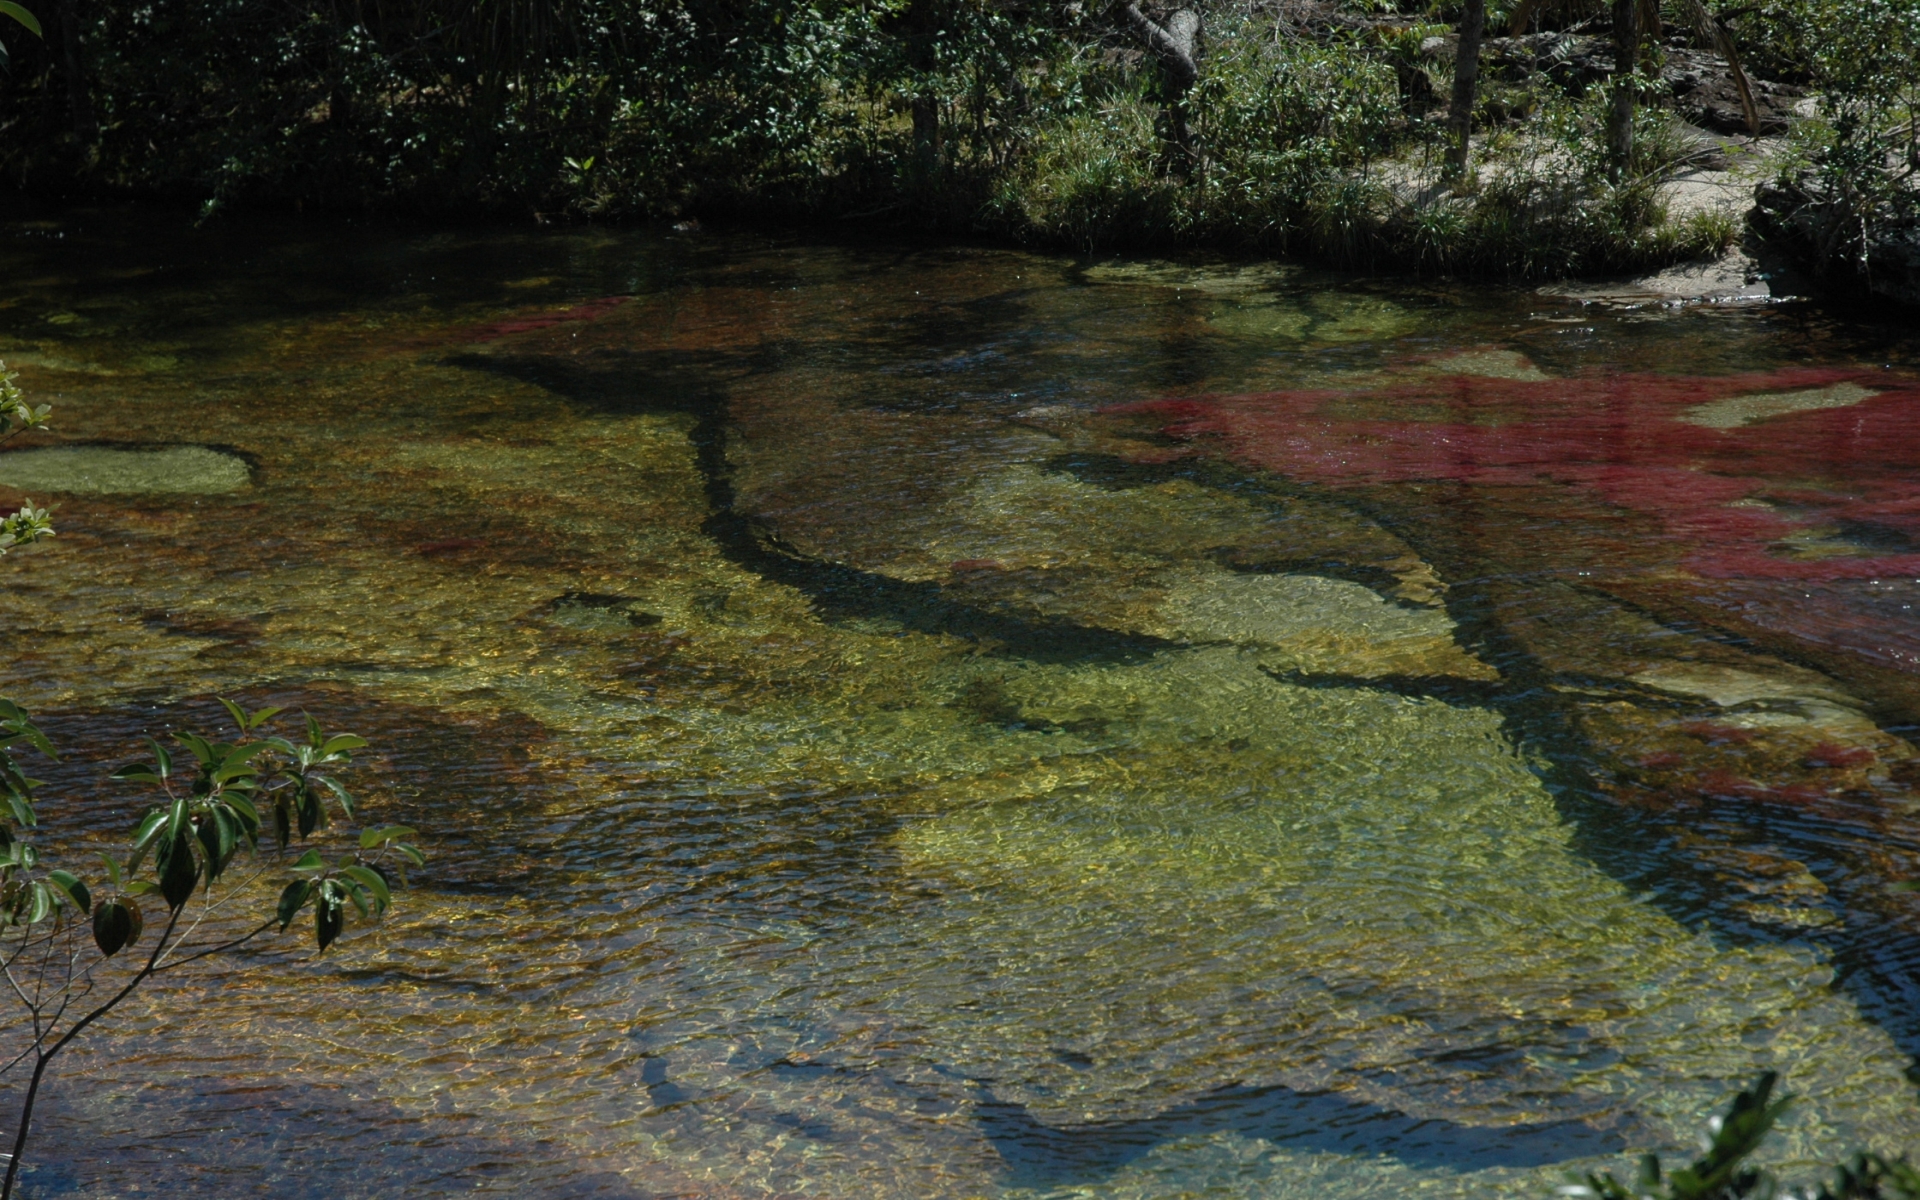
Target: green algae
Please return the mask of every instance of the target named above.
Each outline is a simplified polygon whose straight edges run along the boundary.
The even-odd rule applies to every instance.
[[[124,448],[100,446],[57,446],[0,453],[0,486],[27,492],[58,493],[141,493],[211,495],[235,491],[249,485],[252,473],[245,459],[204,446],[180,446],[157,448]]]
[[[1208,318],[1208,325],[1224,335],[1259,340],[1299,340],[1328,344],[1395,339],[1413,333],[1419,326],[1419,320],[1398,303],[1371,297],[1320,293],[1301,297],[1282,295],[1247,297],[1217,305]]]

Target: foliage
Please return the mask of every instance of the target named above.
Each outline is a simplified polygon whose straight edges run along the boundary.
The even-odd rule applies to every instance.
[[[1802,0],[1798,12],[1808,71],[1822,98],[1819,115],[1798,129],[1799,157],[1788,161],[1782,185],[1797,213],[1773,213],[1770,223],[1788,228],[1769,232],[1798,232],[1811,244],[1805,248],[1816,272],[1872,276],[1877,246],[1920,224],[1920,0]]]
[[[1182,101],[1196,152],[1170,154],[1169,99],[1152,60],[1106,5],[1005,0],[417,0],[367,6],[345,0],[106,0],[80,8],[76,40],[36,48],[0,88],[0,123],[37,133],[0,144],[0,170],[30,186],[95,188],[193,197],[211,214],[232,203],[471,209],[596,218],[673,216],[688,211],[887,221],[943,229],[982,229],[1075,246],[1205,242],[1306,252],[1341,262],[1516,275],[1636,268],[1725,247],[1725,226],[1668,224],[1655,201],[1668,163],[1649,153],[1629,169],[1591,169],[1604,135],[1587,88],[1546,78],[1489,78],[1478,113],[1489,143],[1478,179],[1440,193],[1433,43],[1458,5],[1352,0],[1315,25],[1251,0],[1194,0],[1204,15],[1200,81]],[[1908,100],[1914,0],[1872,0],[1862,21],[1849,0],[1710,0],[1757,61],[1842,95],[1818,153],[1836,178],[1878,186],[1859,163],[1888,152]],[[1597,0],[1540,0],[1528,19],[1551,29],[1595,19]],[[1500,33],[1521,5],[1493,2],[1488,17]],[[1848,200],[1863,213],[1885,211],[1889,193]],[[1656,136],[1666,114],[1642,112]]]
[[[1079,63],[1081,94],[1103,97],[1036,124],[1029,152],[998,192],[996,217],[1009,232],[1086,247],[1203,241],[1308,253],[1343,264],[1534,276],[1635,269],[1725,250],[1736,234],[1729,217],[1711,215],[1670,222],[1659,200],[1660,187],[1681,165],[1686,149],[1663,111],[1640,111],[1631,172],[1615,180],[1602,132],[1604,96],[1571,99],[1544,85],[1514,101],[1534,114],[1527,127],[1490,138],[1474,186],[1441,192],[1430,187],[1440,130],[1406,121],[1394,66],[1370,39],[1289,40],[1265,35],[1255,14],[1221,21],[1207,73],[1190,97],[1205,153],[1193,180],[1175,179],[1163,166],[1163,140],[1145,84],[1120,77],[1096,92],[1102,68],[1090,58]]]
[[[1609,1172],[1587,1174],[1580,1182],[1562,1189],[1562,1196],[1575,1200],[1768,1200],[1785,1194],[1773,1174],[1750,1163],[1774,1125],[1793,1103],[1792,1096],[1773,1097],[1779,1075],[1769,1070],[1733,1098],[1725,1115],[1712,1120],[1703,1154],[1688,1166],[1665,1174],[1658,1154],[1645,1154],[1631,1185],[1622,1182]],[[1920,1172],[1904,1159],[1892,1159],[1862,1151],[1836,1169],[1831,1181],[1810,1192],[1794,1193],[1804,1200],[1920,1200]]]
[[[0,444],[28,430],[45,427],[52,410],[48,404],[32,405],[28,403],[22,391],[16,384],[17,374],[6,370],[4,362],[0,362]]]
[[[32,12],[13,0],[0,0],[0,16],[6,16],[26,29],[36,37],[43,37],[43,32],[37,19]],[[0,71],[10,66],[10,57],[5,48],[4,44],[0,44]]]
[[[14,513],[0,517],[0,555],[4,555],[7,551],[54,535],[50,513],[47,509],[37,508],[29,501]]]
[[[0,361],[0,445],[31,429],[44,428],[52,411],[48,404],[30,405],[16,383],[17,375],[6,370],[4,363]],[[54,535],[50,513],[28,501],[16,512],[0,517],[0,556],[13,549]]]
[[[52,758],[53,746],[20,705],[0,699],[0,967],[13,998],[23,1010],[29,1042],[6,1069],[32,1063],[1,1198],[11,1195],[41,1084],[51,1061],[89,1027],[154,977],[239,948],[271,930],[284,931],[310,911],[315,946],[322,952],[342,934],[350,905],[361,918],[381,916],[391,904],[393,887],[405,883],[405,865],[425,862],[406,826],[368,827],[345,852],[326,855],[309,840],[328,829],[334,814],[351,818],[355,801],[335,775],[366,742],[351,734],[327,734],[311,716],[295,738],[263,732],[280,708],[249,712],[223,699],[236,728],[232,742],[185,730],[174,735],[184,757],[149,738],[151,758],[121,767],[112,778],[157,792],[123,855],[100,855],[105,877],[90,884],[71,870],[47,867],[32,835],[40,826],[36,782],[26,775],[19,758],[31,750]],[[272,915],[242,931],[226,919],[235,901],[258,903]],[[259,886],[276,874],[284,879],[275,902]],[[147,953],[127,961],[117,957],[146,938]],[[157,903],[156,930],[149,938],[146,905]]]

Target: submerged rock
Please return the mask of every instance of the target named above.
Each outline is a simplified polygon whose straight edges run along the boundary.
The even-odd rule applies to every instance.
[[[208,447],[191,445],[145,448],[85,445],[46,447],[0,453],[0,486],[26,492],[63,493],[132,493],[217,494],[235,491],[251,483],[251,467],[241,456]]]

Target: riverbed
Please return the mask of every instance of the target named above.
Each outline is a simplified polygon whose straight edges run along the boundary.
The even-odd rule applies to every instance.
[[[211,225],[106,210],[5,227],[0,356],[55,424],[0,453],[0,503],[52,503],[58,537],[2,560],[0,691],[32,709],[65,750],[41,810],[81,850],[109,844],[140,810],[103,777],[151,732],[216,722],[215,695],[301,708],[373,742],[352,776],[372,819],[416,825],[431,859],[387,917],[317,958],[291,935],[125,1014],[60,1065],[28,1178],[36,1195],[924,1197],[1546,1197],[1574,1170],[1625,1169],[1646,1148],[1684,1155],[1735,1087],[1772,1068],[1801,1099],[1766,1153],[1793,1178],[1857,1148],[1904,1151],[1920,1132],[1911,1056],[1920,1039],[1920,865],[1920,379],[1906,332],[1798,302],[1590,303],[1517,288],[1335,275],[1280,263],[1058,256],[987,247],[710,230],[421,230],[283,221]]]

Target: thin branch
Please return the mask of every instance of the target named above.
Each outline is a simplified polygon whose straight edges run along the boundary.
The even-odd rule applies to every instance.
[[[159,966],[154,969],[153,974],[159,974],[169,970],[175,969],[195,961],[242,945],[260,934],[278,926],[278,919],[271,919],[239,938],[201,950],[191,955]]]
[[[178,923],[181,909],[173,909],[166,927],[161,933],[145,966],[139,971],[111,998],[74,1023],[62,1037],[37,1057],[35,1069],[29,1083],[13,1147],[4,1179],[0,1184],[0,1200],[10,1200],[30,1128],[33,1108],[46,1068],[54,1057],[95,1021],[104,1016],[125,999],[142,982],[152,974]]]
[[[197,915],[192,923],[176,940],[173,948],[177,950],[189,940],[198,929],[218,908],[240,893],[248,885],[263,877],[269,868],[263,865],[256,870],[254,874],[239,884],[231,887],[217,899],[204,899]]]

